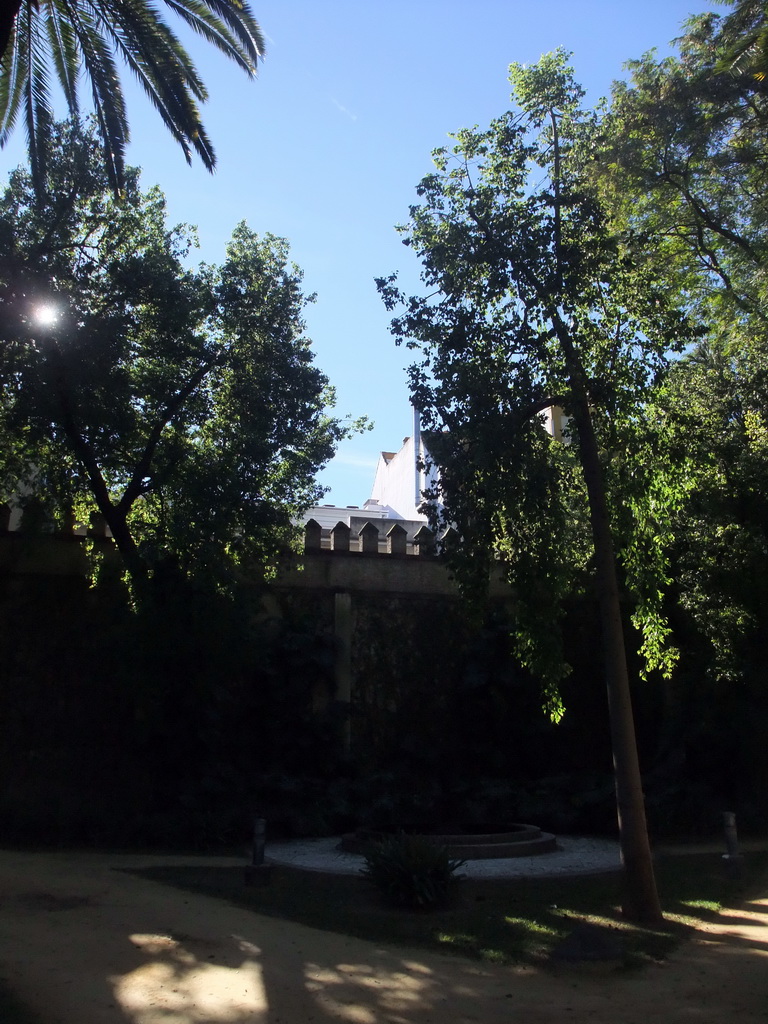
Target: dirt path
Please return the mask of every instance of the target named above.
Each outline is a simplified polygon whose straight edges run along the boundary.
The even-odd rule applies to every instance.
[[[569,1021],[579,1024],[766,1024],[768,1020],[768,898],[721,917],[661,966],[621,975],[606,969],[564,968],[553,971],[476,966],[454,958],[389,948],[264,917],[203,897],[170,889],[112,868],[164,862],[162,857],[0,853],[0,974],[46,1024],[322,1024],[331,1021],[352,1024],[557,1024]]]

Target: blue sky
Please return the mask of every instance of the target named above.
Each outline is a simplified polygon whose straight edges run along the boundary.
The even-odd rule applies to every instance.
[[[304,270],[306,291],[318,293],[306,316],[318,363],[337,390],[337,415],[368,415],[376,429],[346,442],[320,479],[330,490],[324,501],[344,505],[361,505],[369,495],[379,450],[396,450],[412,428],[406,381],[407,350],[396,348],[388,332],[388,316],[375,290],[374,278],[398,270],[405,285],[418,290],[418,265],[393,228],[407,219],[419,179],[431,169],[430,153],[459,128],[485,123],[509,107],[508,66],[512,61],[531,63],[560,45],[573,52],[574,69],[591,102],[608,93],[624,62],[655,46],[662,55],[688,15],[724,7],[706,0],[505,0],[386,0],[250,0],[266,38],[268,53],[257,80],[249,81],[219,55],[196,43],[192,48],[211,95],[203,117],[217,152],[218,170],[212,177],[199,164],[190,168],[147,102],[132,87],[128,92],[133,137],[128,160],[144,168],[144,185],[159,184],[167,195],[170,220],[198,226],[200,260],[220,262],[233,227],[242,219],[258,232],[270,232],[290,240],[293,259]],[[7,172],[24,158],[22,131],[0,155],[0,172]]]

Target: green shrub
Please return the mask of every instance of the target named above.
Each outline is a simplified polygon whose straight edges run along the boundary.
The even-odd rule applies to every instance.
[[[423,836],[402,833],[372,844],[365,855],[365,866],[361,871],[364,877],[376,887],[391,905],[413,909],[428,909],[438,906],[446,901],[452,889],[461,877],[455,873],[466,861],[450,858],[447,848]]]

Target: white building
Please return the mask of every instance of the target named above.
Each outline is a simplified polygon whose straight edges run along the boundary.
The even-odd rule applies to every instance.
[[[347,506],[321,505],[312,507],[305,513],[304,522],[312,519],[323,528],[324,545],[328,543],[326,535],[340,522],[349,527],[353,548],[360,531],[370,521],[390,521],[378,526],[382,545],[389,528],[397,521],[406,531],[409,544],[418,530],[427,524],[428,516],[420,510],[424,503],[424,491],[436,488],[440,478],[435,467],[424,468],[429,459],[421,431],[418,411],[413,409],[413,435],[405,438],[399,451],[380,453],[370,498],[361,506]],[[544,411],[541,416],[545,429],[555,439],[562,440],[567,418],[560,407],[552,407]]]
[[[353,541],[367,522],[389,521],[378,527],[382,541],[390,527],[396,522],[406,530],[409,543],[418,531],[427,524],[427,516],[418,509],[423,503],[423,491],[437,482],[436,470],[426,470],[423,465],[427,455],[421,436],[418,414],[414,408],[414,431],[412,436],[404,438],[402,446],[398,452],[380,452],[370,498],[361,506],[347,506],[321,505],[312,507],[305,513],[304,522],[312,519],[320,525],[324,531],[331,531],[340,521],[349,527]]]

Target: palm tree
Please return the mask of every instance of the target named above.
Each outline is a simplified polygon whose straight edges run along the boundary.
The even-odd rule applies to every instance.
[[[716,70],[723,72],[730,72],[735,75],[747,75],[759,83],[764,83],[768,74],[768,3],[764,0],[725,0],[735,7],[735,11],[724,20],[720,39],[725,46],[725,51],[716,65]]]
[[[216,157],[200,118],[198,105],[208,94],[191,59],[174,32],[159,15],[152,0],[5,0],[0,11],[0,148],[6,144],[22,110],[26,128],[31,169],[36,186],[41,187],[45,178],[47,149],[53,120],[49,84],[53,76],[59,80],[72,117],[80,116],[78,89],[82,77],[90,80],[93,106],[103,146],[105,165],[112,187],[118,192],[123,182],[125,148],[129,139],[129,127],[117,64],[120,58],[136,76],[173,137],[178,141],[189,163],[194,150],[212,172]],[[246,0],[163,0],[188,25],[252,76],[264,52],[263,36]]]

